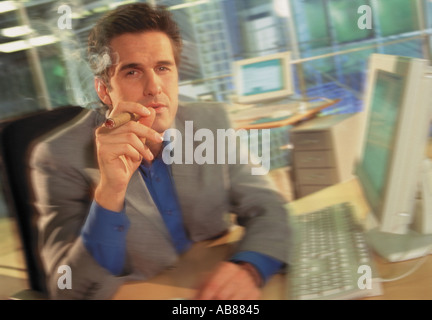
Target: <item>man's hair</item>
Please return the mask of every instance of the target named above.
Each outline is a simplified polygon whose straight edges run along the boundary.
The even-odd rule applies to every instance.
[[[172,17],[171,13],[161,6],[153,7],[145,3],[134,3],[120,6],[100,19],[91,31],[88,38],[88,58],[91,69],[95,76],[101,78],[109,88],[109,69],[113,62],[114,58],[110,46],[111,39],[126,33],[139,33],[149,31],[157,31],[165,33],[171,41],[174,56],[176,64],[179,65],[182,46],[182,41],[178,27]]]

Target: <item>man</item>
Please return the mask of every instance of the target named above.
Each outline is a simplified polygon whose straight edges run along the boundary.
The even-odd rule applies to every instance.
[[[95,88],[110,117],[126,112],[136,114],[139,119],[110,130],[104,126],[105,115],[94,111],[89,112],[77,122],[36,147],[33,157],[33,179],[36,190],[36,204],[41,213],[39,221],[43,258],[48,278],[48,287],[51,298],[110,298],[122,283],[129,280],[145,280],[174,265],[180,255],[189,249],[194,242],[218,237],[227,231],[226,213],[236,213],[238,222],[246,227],[246,232],[234,255],[223,262],[197,290],[196,299],[259,299],[262,286],[268,278],[283,267],[287,260],[287,243],[289,234],[282,197],[260,176],[251,175],[250,166],[241,164],[178,164],[166,165],[161,156],[168,143],[163,141],[164,132],[173,127],[184,133],[186,121],[193,121],[194,129],[207,128],[215,132],[219,128],[227,128],[229,123],[223,109],[218,104],[202,105],[196,103],[185,106],[178,103],[178,66],[182,43],[177,28],[167,11],[140,3],[120,7],[98,22],[89,37],[89,60],[95,73]],[[59,290],[57,267],[68,264],[72,271],[72,289]]]

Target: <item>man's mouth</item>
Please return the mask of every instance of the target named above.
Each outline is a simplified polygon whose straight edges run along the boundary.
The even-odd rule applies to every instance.
[[[155,110],[156,114],[159,114],[167,111],[169,109],[163,104],[153,103],[146,106],[149,108],[153,108]]]

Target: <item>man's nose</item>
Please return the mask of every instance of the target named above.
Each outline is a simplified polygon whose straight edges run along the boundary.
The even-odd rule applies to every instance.
[[[154,73],[150,73],[146,79],[144,89],[144,95],[147,96],[156,96],[161,93],[161,88],[160,81],[156,74]]]

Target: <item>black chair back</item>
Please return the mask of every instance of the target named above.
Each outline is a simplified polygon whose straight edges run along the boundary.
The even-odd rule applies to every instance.
[[[21,238],[28,273],[30,289],[46,294],[45,276],[39,253],[38,244],[37,220],[38,214],[32,203],[34,199],[29,174],[29,155],[37,140],[77,116],[84,108],[76,106],[66,106],[47,111],[40,111],[14,119],[0,121],[0,164],[1,182],[10,216],[15,218]]]

